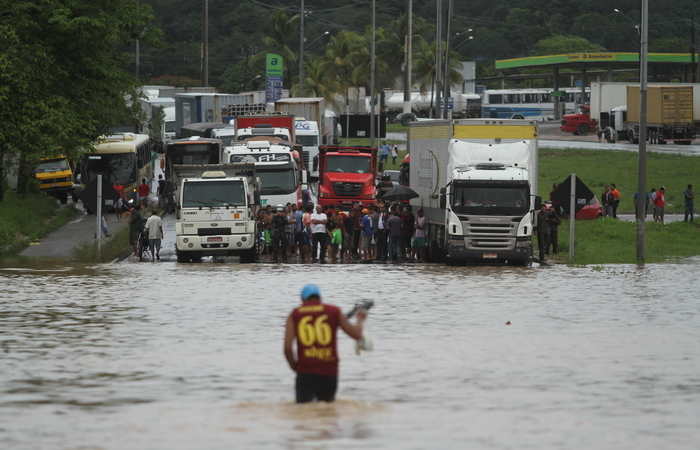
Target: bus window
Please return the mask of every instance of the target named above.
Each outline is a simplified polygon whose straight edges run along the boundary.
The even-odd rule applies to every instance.
[[[539,94],[540,98],[540,103],[551,103],[552,101],[552,99],[551,94],[547,93],[542,93],[544,94]]]
[[[488,103],[491,104],[502,104],[503,102],[503,95],[499,94],[489,94],[488,97]]]
[[[520,103],[520,95],[518,94],[506,94],[505,97],[505,103]]]

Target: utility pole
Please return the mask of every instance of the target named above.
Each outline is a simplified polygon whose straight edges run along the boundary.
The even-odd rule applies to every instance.
[[[209,86],[208,76],[209,78],[208,68],[209,60],[208,53],[208,0],[203,0],[202,9],[203,22],[202,33],[202,69],[201,67],[202,75],[202,86]]]
[[[376,50],[375,41],[376,25],[375,4],[375,0],[372,0],[371,29],[372,29],[371,38],[372,39],[371,46],[371,65],[370,94],[371,98],[370,103],[370,118],[371,122],[370,127],[370,146],[375,147],[376,126],[375,119],[375,107],[376,95],[375,91],[376,61],[375,56]]]
[[[412,28],[412,0],[407,0],[406,25],[406,32],[404,46],[405,50],[404,67],[404,100],[403,113],[411,113],[412,109],[411,100],[412,102],[412,37],[413,33]]]
[[[305,42],[304,33],[305,32],[304,27],[305,11],[304,0],[300,0],[300,32],[299,55],[299,77],[297,97],[303,97],[304,85],[305,72],[304,63],[304,46]]]
[[[444,100],[443,117],[444,119],[448,119],[448,100],[451,96],[450,89],[450,58],[449,54],[450,50],[451,34],[451,27],[453,8],[453,0],[449,0],[448,3],[447,22],[446,33],[445,55],[444,82],[444,92],[443,96]]]
[[[644,263],[645,259],[645,223],[646,201],[646,145],[647,105],[647,67],[648,45],[648,0],[642,0],[641,10],[640,37],[640,128],[639,138],[638,169],[637,204],[636,210],[637,232],[637,243],[636,254],[638,263]]]
[[[440,78],[442,69],[441,62],[442,58],[441,53],[442,23],[442,0],[437,0],[436,38],[435,70],[434,79],[435,77],[435,86],[434,90],[435,94],[435,118],[440,118],[440,101],[441,83]]]

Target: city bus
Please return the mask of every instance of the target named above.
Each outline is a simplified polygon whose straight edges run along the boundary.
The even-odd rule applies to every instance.
[[[142,179],[151,180],[154,175],[154,170],[151,151],[152,147],[152,142],[149,136],[145,134],[123,133],[102,137],[92,150],[87,150],[82,154],[80,169],[81,184],[83,188],[93,181],[100,174],[112,184],[118,179],[124,187],[124,191],[127,196],[135,191]]]
[[[220,139],[203,138],[198,136],[193,136],[188,138],[175,140],[167,142],[165,147],[164,164],[163,168],[166,175],[173,176],[172,169],[172,165],[195,165],[218,164],[220,163],[223,144]]]
[[[482,117],[487,118],[517,119],[554,120],[554,99],[551,94],[554,89],[548,88],[537,88],[535,89],[514,89],[484,90],[482,101]],[[585,88],[585,98],[581,99],[581,87],[568,87],[558,89],[563,92],[563,96],[559,98],[559,107],[562,115],[574,112],[577,105],[590,103],[590,88]]]

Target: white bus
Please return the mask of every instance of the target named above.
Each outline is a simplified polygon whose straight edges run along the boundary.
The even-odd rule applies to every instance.
[[[149,136],[142,134],[125,133],[101,138],[93,150],[88,150],[82,155],[80,176],[83,189],[100,174],[112,184],[118,179],[124,187],[124,191],[127,196],[133,195],[142,179],[149,181],[153,178],[154,171],[152,155],[152,142]]]
[[[484,90],[482,101],[482,117],[487,118],[549,120],[554,119],[554,99],[551,94],[554,89],[548,88],[540,88],[536,89],[514,89]],[[581,87],[568,87],[559,89],[564,95],[559,98],[559,107],[562,115],[574,112],[577,105],[590,103],[590,88],[585,88],[585,98],[581,99]]]

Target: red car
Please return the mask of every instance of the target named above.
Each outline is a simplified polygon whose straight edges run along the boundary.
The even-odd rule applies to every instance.
[[[597,219],[602,218],[603,213],[602,206],[595,195],[576,215],[576,220],[593,220]],[[569,219],[569,214],[563,213],[561,219]],[[547,200],[546,204],[551,204],[551,202]]]

